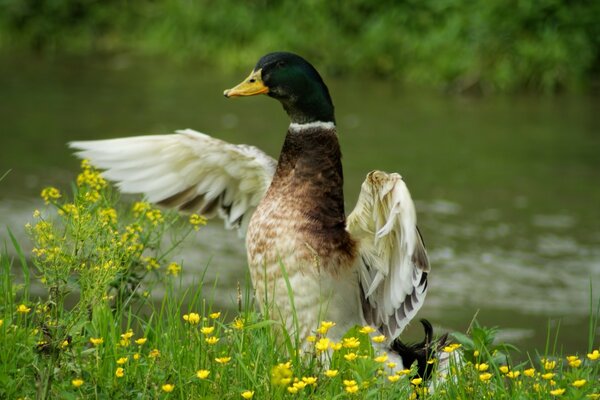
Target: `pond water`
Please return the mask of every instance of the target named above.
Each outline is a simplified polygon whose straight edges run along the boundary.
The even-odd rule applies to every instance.
[[[433,268],[428,299],[419,316],[430,319],[439,330],[466,330],[475,314],[482,324],[502,327],[504,337],[525,351],[544,348],[549,326],[564,352],[587,351],[591,283],[594,287],[592,297],[596,304],[600,295],[600,99],[586,96],[465,98],[412,90],[390,82],[358,79],[340,80],[326,78],[335,103],[346,178],[346,212],[353,208],[363,177],[372,169],[401,172],[417,204],[419,224],[426,241]],[[232,142],[257,145],[275,158],[282,144],[288,122],[278,103],[266,97],[228,100],[221,93],[241,80],[246,74],[229,75],[200,66],[167,64],[159,60],[119,58],[49,60],[17,57],[0,59],[0,176],[10,171],[0,183],[0,241],[6,241],[6,225],[12,228],[26,249],[31,249],[22,227],[39,204],[38,193],[47,184],[67,188],[78,172],[78,162],[65,146],[68,141],[170,132],[182,128],[193,128]],[[205,285],[214,289],[216,306],[225,309],[234,306],[236,284],[247,280],[244,244],[234,232],[224,231],[219,221],[213,221],[197,237],[186,242],[180,253],[189,283],[209,264]],[[416,338],[421,335],[418,324],[412,324],[407,336]],[[248,60],[249,70],[256,60]]]

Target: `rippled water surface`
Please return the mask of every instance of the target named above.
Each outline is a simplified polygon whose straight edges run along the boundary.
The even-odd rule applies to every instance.
[[[586,96],[463,98],[410,90],[389,82],[327,79],[334,99],[344,160],[347,212],[352,209],[365,173],[373,169],[401,172],[418,204],[419,220],[433,266],[429,296],[420,316],[428,318],[440,329],[465,330],[476,313],[483,324],[502,326],[505,338],[527,351],[544,348],[548,326],[554,334],[559,326],[559,342],[565,351],[586,351],[591,283],[594,287],[593,301],[597,302],[600,294],[600,99]],[[277,157],[288,122],[278,103],[266,97],[228,100],[221,93],[246,75],[229,76],[196,66],[172,66],[156,60],[96,59],[54,61],[16,58],[0,60],[0,176],[11,170],[0,184],[0,240],[6,240],[6,224],[21,237],[24,248],[31,248],[21,228],[39,202],[37,195],[43,186],[52,185],[67,189],[79,166],[64,144],[68,141],[171,132],[180,128],[193,128],[232,142],[254,144]],[[208,263],[206,287],[215,287],[217,306],[232,308],[236,284],[246,280],[245,249],[236,234],[222,229],[219,221],[214,221],[196,239],[186,242],[179,256],[183,260],[187,279],[190,283]],[[420,335],[416,325],[410,328],[410,336]]]

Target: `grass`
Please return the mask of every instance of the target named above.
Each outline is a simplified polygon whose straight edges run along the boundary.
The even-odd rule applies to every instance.
[[[433,383],[417,377],[415,366],[402,370],[391,364],[385,354],[376,353],[370,343],[381,339],[369,327],[354,327],[338,344],[327,337],[327,331],[336,321],[323,321],[309,340],[309,352],[299,353],[299,338],[272,320],[255,312],[250,288],[240,290],[237,313],[227,316],[212,308],[202,291],[202,280],[183,290],[179,264],[171,259],[178,244],[190,234],[202,234],[203,217],[195,215],[185,221],[175,214],[164,213],[141,201],[129,207],[122,204],[98,173],[84,162],[83,169],[72,189],[72,200],[52,187],[41,192],[48,205],[43,211],[34,211],[35,222],[28,228],[35,246],[31,255],[24,254],[14,237],[9,235],[11,243],[5,243],[0,260],[0,398],[74,399],[79,398],[110,399],[150,398],[259,399],[309,398],[320,399],[395,399],[399,398],[452,399],[492,398],[496,399],[599,398],[600,353],[592,348],[599,310],[591,312],[588,354],[556,355],[556,345],[526,362],[514,365],[509,356],[512,346],[495,342],[497,330],[473,324],[468,333],[452,333],[456,342],[443,349],[451,356],[448,368],[435,372]],[[32,282],[38,282],[46,292],[42,297],[32,296]],[[152,291],[159,287],[166,291],[161,301],[152,301]],[[8,257],[8,245],[15,247],[16,257]]]

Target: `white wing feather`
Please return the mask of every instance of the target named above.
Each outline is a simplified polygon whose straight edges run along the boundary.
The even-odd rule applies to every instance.
[[[202,133],[188,129],[178,131],[174,134],[132,137],[106,140],[70,142],[70,147],[78,150],[77,155],[88,160],[96,167],[104,170],[103,177],[116,182],[121,191],[127,193],[144,193],[149,201],[184,211],[197,212],[211,217],[217,214],[224,219],[227,228],[245,227],[251,214],[268,189],[276,167],[276,161],[257,148],[252,146],[230,144]]]
[[[430,269],[423,242],[417,228],[415,207],[409,192],[400,175],[374,171],[369,173],[362,186],[357,205],[348,218],[347,229],[360,244],[359,276],[362,292],[363,315],[367,323],[376,327],[391,340],[395,339],[415,315],[422,305],[427,291],[427,275]]]

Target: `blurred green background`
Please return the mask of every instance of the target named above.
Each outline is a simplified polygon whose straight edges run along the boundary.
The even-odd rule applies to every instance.
[[[34,51],[48,55],[122,53],[192,60],[208,66],[228,69],[247,68],[247,60],[276,49],[286,49],[300,53],[319,64],[322,71],[330,75],[354,75],[389,78],[405,83],[459,91],[508,92],[521,91],[554,92],[562,90],[584,90],[599,83],[597,77],[600,70],[600,2],[592,0],[403,0],[337,0],[331,1],[297,0],[197,0],[1,0],[0,5],[0,49],[7,51]]]
[[[69,141],[172,132],[176,129],[193,128],[231,142],[253,144],[277,158],[288,122],[279,104],[265,96],[233,100],[224,98],[221,93],[244,78],[263,54],[277,50],[295,51],[306,57],[321,72],[333,96],[344,158],[346,210],[351,211],[366,173],[373,169],[401,172],[416,200],[419,220],[433,266],[429,296],[419,317],[429,318],[439,330],[465,330],[478,310],[482,324],[502,326],[504,338],[525,350],[544,349],[548,327],[560,333],[558,343],[565,352],[587,352],[590,303],[600,299],[600,173],[600,1],[501,0],[379,1],[220,1],[0,0],[0,177],[7,174],[0,182],[0,244],[10,243],[5,228],[12,228],[26,251],[32,246],[23,229],[34,208],[43,208],[38,193],[49,184],[68,192],[79,165],[65,144]],[[248,279],[244,245],[234,232],[224,230],[220,221],[212,221],[196,238],[182,245],[183,280],[192,285],[206,265],[210,265],[204,280],[215,296],[215,308],[234,308],[237,283]],[[413,323],[407,337],[421,338],[420,326]]]

